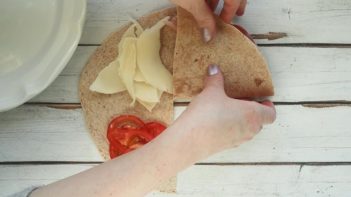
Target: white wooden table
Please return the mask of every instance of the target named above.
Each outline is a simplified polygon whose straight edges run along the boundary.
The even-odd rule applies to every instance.
[[[168,194],[154,193],[149,196],[339,196],[351,196],[351,20],[351,0],[345,0],[250,0],[245,15],[237,21],[255,35],[257,43],[269,62],[275,86],[276,94],[272,99],[276,104],[278,118],[274,124],[266,127],[255,139],[238,148],[218,154],[187,169],[178,176],[177,194]],[[126,13],[136,17],[169,5],[168,0],[88,0],[87,20],[80,45],[66,68],[51,86],[41,94],[19,108],[0,114],[0,196],[4,196],[31,185],[46,184],[63,178],[99,164],[102,160],[85,127],[77,93],[79,74],[87,59],[106,36],[128,20]],[[272,40],[274,32],[286,33],[287,36]],[[178,116],[185,107],[175,105]]]

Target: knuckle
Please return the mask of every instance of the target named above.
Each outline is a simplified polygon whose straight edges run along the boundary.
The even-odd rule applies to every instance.
[[[254,136],[252,135],[248,135],[246,139],[247,140],[252,140]]]
[[[256,132],[260,130],[261,128],[261,119],[256,109],[257,108],[251,108],[251,107],[247,109],[245,113],[245,119],[248,129],[252,132]]]
[[[213,18],[210,16],[199,16],[198,15],[197,20],[199,24],[200,25],[204,26],[205,25],[212,25],[213,21]]]
[[[273,123],[275,121],[277,117],[276,116],[276,112],[274,110],[271,117],[271,122],[269,123]]]
[[[253,133],[257,133],[261,130],[261,126],[259,124],[255,124],[251,126],[250,131],[255,132]]]

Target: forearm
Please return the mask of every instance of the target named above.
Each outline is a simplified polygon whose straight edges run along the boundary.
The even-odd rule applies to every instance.
[[[49,196],[97,196],[101,197],[114,195],[115,196],[142,196],[157,186],[161,182],[167,180],[181,170],[201,159],[204,155],[200,154],[197,148],[194,149],[194,141],[190,139],[188,135],[191,127],[184,127],[179,121],[170,127],[161,135],[153,141],[141,148],[128,154],[122,156],[86,171],[60,181],[54,183],[33,192],[32,197]]]

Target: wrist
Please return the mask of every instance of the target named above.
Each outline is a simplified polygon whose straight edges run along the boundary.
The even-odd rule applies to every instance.
[[[208,131],[210,128],[203,124],[197,122],[191,115],[193,114],[186,112],[181,115],[174,123],[171,127],[169,131],[170,135],[174,136],[180,144],[179,145],[185,150],[182,153],[194,159],[193,163],[208,157],[218,151],[215,149],[219,147],[212,143],[214,138],[211,136],[211,132]]]

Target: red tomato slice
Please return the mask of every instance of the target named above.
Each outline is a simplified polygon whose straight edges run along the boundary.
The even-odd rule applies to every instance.
[[[138,148],[139,148],[145,144],[136,143],[138,144],[132,144],[134,145],[130,146],[130,150],[134,150]]]
[[[156,122],[148,122],[150,123],[146,123],[144,126],[149,132],[152,136],[156,137],[157,136],[161,133],[166,129],[166,127],[160,123]]]
[[[140,119],[137,117],[133,115],[121,115],[111,121],[109,125],[109,129],[116,128],[124,128],[128,129],[133,128],[141,128],[144,124],[144,122]]]
[[[127,140],[129,139],[126,139],[126,135],[124,134],[127,132],[120,132],[119,130],[115,129],[114,131],[110,132],[109,131],[108,139],[111,144],[117,143],[117,142],[125,146],[126,146],[128,141]]]
[[[120,155],[121,154],[120,150],[111,144],[110,143],[109,150],[110,158],[112,159]]]
[[[147,130],[129,130],[126,134],[126,139],[128,139],[127,146],[132,146],[132,145],[140,143],[141,144],[145,144],[152,140],[154,137],[147,132]]]
[[[111,159],[112,159],[120,155],[124,154],[128,152],[128,148],[124,146],[119,143],[110,143],[110,145],[109,150]]]
[[[133,140],[135,141],[142,142],[146,143],[150,141],[154,138],[147,130],[139,129],[115,129],[114,131],[110,132],[110,134],[108,136],[109,141],[113,143],[117,141],[121,143],[123,145],[128,146],[131,144],[133,144]]]
[[[108,140],[110,143],[110,157],[113,158],[131,151],[136,149],[142,146],[150,141],[164,130],[167,128],[163,125],[156,122],[150,122],[146,124],[140,119],[138,117],[131,115],[123,115],[116,118],[111,121],[108,127],[107,136]]]
[[[111,137],[111,133],[116,132],[120,129],[129,129],[140,128],[144,126],[144,122],[142,120],[135,116],[131,115],[122,115],[112,120],[108,126],[107,137],[110,141]]]

